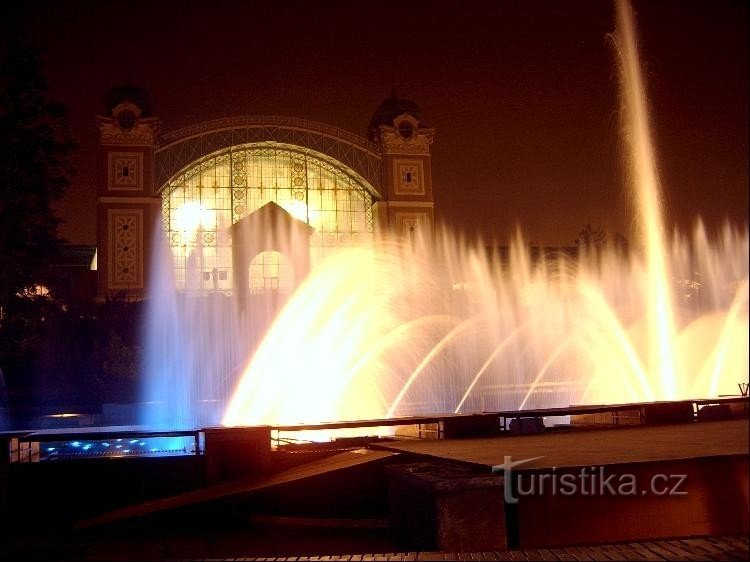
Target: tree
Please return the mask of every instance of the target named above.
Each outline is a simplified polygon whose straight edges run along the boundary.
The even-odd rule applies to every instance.
[[[75,147],[62,105],[47,99],[48,84],[42,73],[39,51],[13,39],[8,46],[6,59],[0,67],[0,265],[0,307],[8,314],[13,302],[35,285],[49,284],[48,264],[56,254],[61,240],[56,232],[60,221],[53,214],[52,203],[63,195],[73,171],[69,158]]]
[[[47,99],[48,85],[41,71],[40,55],[36,50],[16,40],[10,40],[5,51],[6,58],[0,65],[0,366],[6,378],[9,391],[26,392],[31,382],[34,364],[47,342],[44,337],[49,321],[64,311],[64,307],[38,288],[53,286],[49,265],[62,241],[57,234],[58,220],[52,211],[52,203],[63,194],[72,173],[69,157],[75,146],[73,142],[62,105]]]

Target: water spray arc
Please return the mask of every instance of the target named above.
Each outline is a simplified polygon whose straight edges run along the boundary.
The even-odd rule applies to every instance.
[[[379,239],[331,254],[271,311],[257,310],[234,294],[179,294],[174,287],[170,255],[159,251],[151,310],[147,321],[145,407],[144,423],[160,426],[287,424],[440,413],[694,398],[736,393],[737,383],[748,380],[748,229],[729,226],[711,237],[699,223],[691,236],[667,236],[632,8],[625,0],[616,1],[617,29],[613,40],[620,70],[623,128],[640,237],[632,253],[606,246],[596,256],[581,252],[578,257],[532,253],[520,236],[503,253],[439,229],[431,239]]]

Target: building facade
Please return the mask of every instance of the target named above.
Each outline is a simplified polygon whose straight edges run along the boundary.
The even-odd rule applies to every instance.
[[[372,117],[367,138],[321,123],[279,116],[246,116],[210,121],[162,134],[160,121],[152,114],[150,99],[144,90],[127,86],[114,88],[106,94],[106,114],[98,117],[99,137],[97,178],[98,254],[98,285],[100,298],[120,293],[136,299],[146,296],[155,241],[164,234],[174,259],[176,286],[182,290],[262,293],[296,284],[306,272],[338,248],[368,243],[381,234],[403,236],[430,235],[435,225],[430,148],[435,131],[423,124],[419,106],[394,94],[379,106]],[[279,231],[296,235],[275,235]]]

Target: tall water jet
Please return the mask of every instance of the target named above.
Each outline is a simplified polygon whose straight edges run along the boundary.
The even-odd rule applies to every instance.
[[[161,233],[161,225],[157,225],[157,231],[152,258],[152,276],[149,283],[150,298],[146,304],[147,308],[144,327],[145,349],[142,368],[145,374],[143,378],[141,392],[144,401],[141,405],[140,422],[147,426],[167,429],[189,427],[194,422],[190,417],[192,406],[185,383],[187,370],[185,360],[186,350],[184,344],[184,325],[177,321],[179,312],[174,280],[171,250]]]
[[[648,367],[651,372],[658,372],[661,378],[663,398],[674,399],[676,392],[676,370],[674,348],[674,318],[671,292],[669,285],[670,274],[666,252],[667,247],[663,219],[662,197],[658,176],[654,149],[652,144],[646,90],[642,75],[632,8],[628,0],[617,0],[617,13],[618,25],[615,42],[620,60],[621,89],[623,101],[623,123],[625,139],[628,147],[633,194],[638,210],[640,236],[646,256],[648,295],[648,330],[649,356]]]

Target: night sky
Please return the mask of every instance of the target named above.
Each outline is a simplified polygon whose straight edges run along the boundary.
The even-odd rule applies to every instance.
[[[104,91],[127,80],[150,91],[154,110],[166,131],[217,117],[250,114],[288,115],[324,122],[364,135],[373,111],[395,86],[399,95],[420,104],[425,122],[437,130],[432,155],[437,216],[450,225],[504,241],[519,224],[532,243],[571,244],[586,222],[630,236],[634,218],[624,179],[615,57],[606,35],[614,29],[614,6],[607,1],[452,3],[452,11],[421,2],[130,2],[39,2],[5,21],[45,51],[52,96],[65,104],[81,149],[75,160],[79,175],[58,210],[66,222],[61,233],[73,243],[95,243],[95,115],[102,112]],[[748,5],[747,1],[636,1],[642,59],[645,64],[669,224],[688,229],[699,214],[712,229],[726,219],[746,225],[748,214]]]

